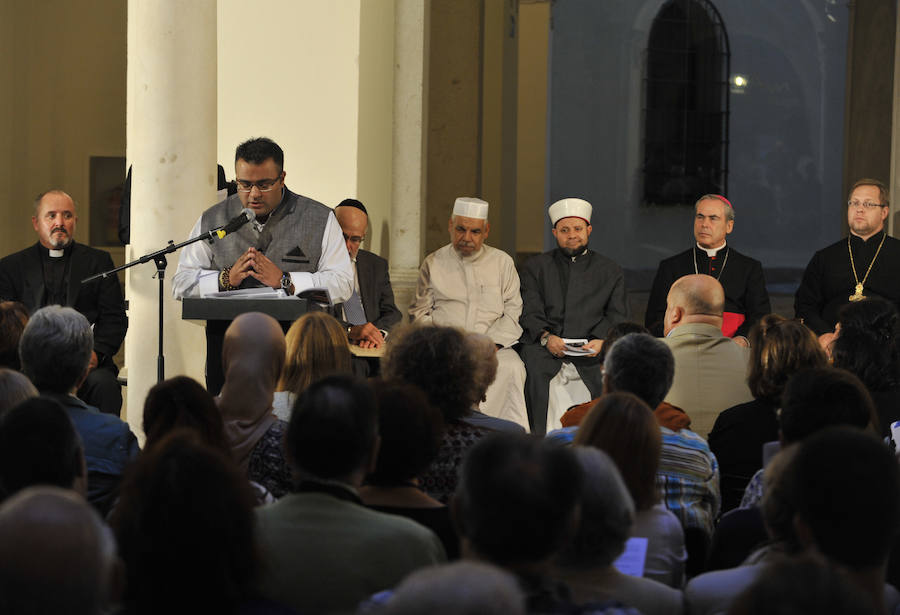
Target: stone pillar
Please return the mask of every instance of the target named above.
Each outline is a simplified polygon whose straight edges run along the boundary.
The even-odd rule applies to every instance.
[[[128,0],[127,155],[133,167],[130,260],[165,246],[168,241],[184,241],[200,213],[216,200],[217,39],[216,0]],[[135,433],[140,433],[143,403],[149,388],[157,382],[157,355],[158,283],[152,262],[129,269],[126,281],[126,295],[129,302],[129,330],[126,338],[127,394],[127,419]],[[181,321],[181,303],[172,298],[171,281],[178,264],[178,253],[169,255],[163,296],[165,377],[186,374],[203,383],[205,344],[202,326]]]
[[[405,315],[414,297],[419,264],[423,256],[423,217],[426,172],[425,103],[424,95],[427,87],[428,17],[431,2],[419,0],[395,0],[395,44],[393,160],[393,180],[392,184],[390,274],[397,305]]]

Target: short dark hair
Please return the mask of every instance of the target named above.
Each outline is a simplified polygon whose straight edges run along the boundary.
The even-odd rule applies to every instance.
[[[818,550],[826,556],[852,569],[883,565],[900,527],[900,466],[886,446],[871,434],[845,427],[827,428],[805,440],[788,468],[786,491],[793,500],[793,509],[809,529]]]
[[[322,479],[343,479],[355,470],[362,469],[370,456],[376,439],[378,427],[378,414],[373,391],[365,381],[347,375],[333,375],[314,383],[304,391],[295,403],[285,437],[285,451],[290,461],[301,474]]]
[[[852,195],[853,191],[860,186],[873,186],[879,188],[879,199],[883,207],[889,207],[890,203],[889,195],[889,191],[885,184],[879,180],[871,178],[863,178],[858,180],[853,184],[848,193],[848,200]]]
[[[811,330],[798,321],[785,319],[777,314],[769,314],[760,319],[751,329],[749,335],[751,351],[750,365],[747,380],[750,390],[754,397],[774,405],[779,405],[782,393],[789,377],[801,369],[826,366],[827,362],[825,354]]]
[[[897,338],[900,333],[900,317],[894,304],[881,298],[871,298],[863,301],[847,303],[839,312],[840,331],[832,346],[833,365],[849,371],[861,379],[870,392],[890,390],[896,388],[900,382],[900,345]]]
[[[428,397],[431,404],[441,410],[446,422],[457,420],[470,413],[479,400],[477,396],[481,394],[473,384],[476,379],[476,363],[465,333],[457,328],[426,325],[412,325],[392,332],[382,363],[382,374],[387,379],[404,381],[418,386]]]
[[[205,388],[196,381],[186,376],[177,376],[156,384],[148,391],[143,410],[143,430],[146,436],[145,450],[149,449],[175,429],[189,429],[197,433],[206,444],[226,454],[231,454],[231,448],[226,439],[223,420],[213,397]]]
[[[467,538],[479,556],[500,566],[522,562],[540,562],[561,549],[573,534],[576,508],[580,500],[583,481],[583,471],[571,450],[533,436],[505,433],[497,433],[483,438],[470,449],[463,462],[454,502],[453,512],[458,534]]]
[[[179,611],[232,612],[233,605],[251,597],[260,563],[254,541],[253,494],[247,480],[230,457],[204,444],[197,433],[186,430],[176,430],[141,455],[128,471],[122,483],[119,502],[113,510],[110,521],[117,538],[127,577],[124,605],[129,613],[157,613],[169,611],[172,604],[179,603]]]
[[[644,401],[653,411],[662,402],[672,385],[675,367],[674,357],[668,346],[660,340],[644,333],[631,333],[617,340],[609,351],[604,362],[604,377],[612,391],[621,391],[633,393]]]
[[[28,320],[28,312],[23,303],[12,301],[0,301],[0,367],[5,367],[16,370],[20,370],[20,362],[18,354],[18,348],[20,339]]]
[[[871,396],[859,379],[845,370],[831,367],[803,369],[790,378],[784,390],[780,418],[780,426],[783,439],[787,443],[797,442],[826,427],[836,425],[849,425],[863,429],[875,421],[875,410]]]
[[[72,308],[54,305],[39,309],[31,317],[23,332],[20,342],[19,353],[23,371],[39,391],[66,394],[79,384],[89,365],[93,346],[93,336],[90,324],[84,316]]]
[[[279,172],[283,171],[284,155],[282,148],[271,139],[264,137],[252,138],[242,143],[236,148],[235,157],[236,164],[240,159],[252,164],[263,164],[267,159],[272,159],[278,168]]]
[[[437,409],[431,406],[423,392],[413,385],[394,382],[378,382],[375,387],[379,410],[379,432],[381,439],[375,470],[368,476],[367,483],[376,485],[395,486],[418,476],[426,470],[437,455],[444,431],[443,417]]]
[[[58,401],[45,397],[37,397],[26,400],[8,411],[0,421],[0,490],[4,499],[29,486],[48,485],[71,489],[77,479],[84,474],[84,460],[81,440],[67,412]]]
[[[604,342],[599,353],[597,355],[598,362],[603,363],[609,350],[617,340],[631,333],[639,333],[650,334],[649,329],[637,323],[626,321],[615,324],[609,328],[604,339]]]
[[[598,448],[610,456],[617,466],[637,509],[641,511],[651,508],[660,498],[656,482],[662,448],[662,437],[659,424],[653,412],[644,401],[633,394],[625,392],[612,392],[602,396],[584,418],[576,434],[573,444]]]
[[[367,210],[364,204],[360,201],[356,199],[351,199],[347,198],[340,202],[335,208],[336,209],[340,207],[352,207],[357,209],[361,211],[368,216]]]

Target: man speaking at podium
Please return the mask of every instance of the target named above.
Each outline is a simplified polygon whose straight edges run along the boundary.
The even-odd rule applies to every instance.
[[[197,297],[221,291],[265,286],[284,289],[291,296],[310,288],[326,288],[335,304],[351,297],[353,286],[353,273],[341,230],[331,209],[323,204],[288,190],[284,183],[283,150],[269,138],[255,138],[238,145],[235,155],[235,178],[238,192],[206,210],[191,230],[191,238],[224,225],[248,208],[256,215],[255,219],[215,242],[199,241],[184,247],[172,284],[175,298]],[[207,386],[215,394],[221,385],[221,364],[208,326]]]

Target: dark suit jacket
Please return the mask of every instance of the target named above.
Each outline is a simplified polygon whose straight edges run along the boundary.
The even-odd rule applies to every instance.
[[[379,329],[388,331],[402,319],[402,314],[396,306],[390,281],[387,261],[379,256],[367,251],[360,249],[357,254],[357,260],[356,265],[361,299],[367,320],[372,323]],[[336,304],[335,312],[346,328],[347,323],[342,320],[342,304]]]
[[[124,338],[127,327],[123,295],[118,277],[114,275],[82,285],[80,280],[115,267],[108,252],[75,243],[70,256],[68,294],[66,304],[84,315],[94,327],[94,348],[96,352],[110,358],[117,352]],[[31,313],[40,308],[44,292],[43,272],[39,243],[21,251],[7,256],[0,260],[0,299],[22,302]]]
[[[739,313],[745,315],[745,320],[735,334],[746,336],[753,324],[763,316],[771,312],[771,306],[765,283],[762,267],[759,261],[741,254],[729,246],[727,261],[719,279],[725,293],[725,311]],[[645,325],[655,336],[662,336],[667,294],[673,283],[680,277],[694,273],[693,248],[685,251],[660,262],[649,296],[645,318]],[[707,260],[704,252],[698,258],[698,264],[705,264]],[[701,266],[699,271],[703,273],[706,268]]]

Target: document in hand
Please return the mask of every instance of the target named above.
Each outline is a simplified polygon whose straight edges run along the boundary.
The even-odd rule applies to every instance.
[[[565,349],[564,354],[568,356],[589,356],[595,353],[591,350],[583,347],[588,341],[587,339],[573,338],[561,338],[565,345]]]

